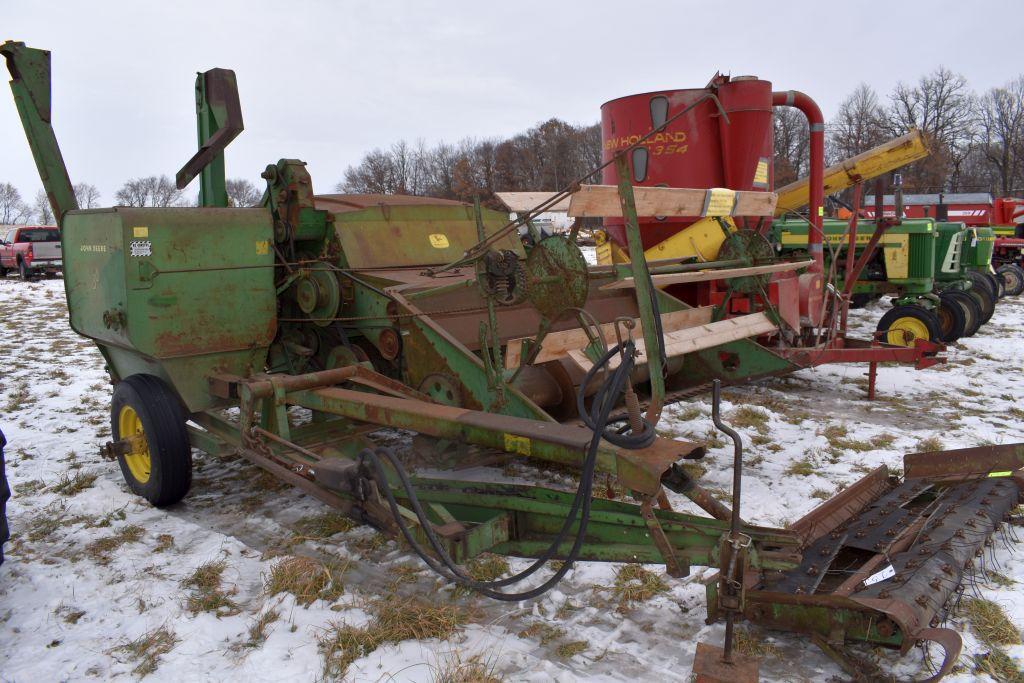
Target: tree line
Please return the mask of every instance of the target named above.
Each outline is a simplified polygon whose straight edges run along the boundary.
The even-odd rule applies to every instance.
[[[128,180],[115,193],[113,203],[120,206],[137,207],[185,207],[198,205],[198,197],[187,196],[183,190],[179,190],[172,179],[166,175],[135,178]],[[54,216],[46,193],[40,189],[31,202],[25,201],[19,190],[11,183],[1,182],[0,187],[0,225],[33,223],[45,225],[54,223]],[[263,193],[250,181],[237,178],[226,180],[226,187],[230,206],[247,207],[259,205]],[[91,183],[79,183],[72,186],[80,209],[100,208],[103,204],[101,192]]]
[[[912,83],[900,82],[883,98],[866,82],[856,86],[826,123],[826,163],[835,163],[917,128],[924,133],[931,156],[901,169],[906,192],[990,192],[998,197],[1024,192],[1024,75],[978,95],[963,76],[942,66]],[[600,124],[576,125],[554,118],[507,138],[465,139],[453,144],[398,141],[385,149],[375,148],[345,170],[334,190],[345,193],[404,194],[466,200],[477,197],[494,207],[496,191],[555,191],[586,175],[601,163]],[[808,126],[802,114],[791,108],[776,108],[773,121],[776,187],[808,174]],[[112,204],[142,207],[196,206],[197,200],[184,194],[167,175],[133,178],[117,189]],[[53,222],[52,210],[42,189],[28,202],[11,183],[0,183],[0,224]],[[232,206],[253,206],[260,202],[262,191],[245,179],[227,180],[229,200]],[[98,208],[102,199],[95,185],[81,183],[73,186],[80,208]]]

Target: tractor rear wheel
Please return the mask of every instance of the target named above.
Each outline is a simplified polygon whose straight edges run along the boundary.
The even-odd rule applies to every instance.
[[[994,314],[996,299],[990,288],[975,283],[967,292],[978,304],[981,311],[981,325],[986,324]]]
[[[1004,298],[1006,294],[1005,286],[1001,277],[995,274],[989,273],[984,274],[990,279],[993,285],[993,288],[996,293],[996,299],[998,300]]]
[[[940,302],[935,311],[939,321],[941,338],[943,342],[952,343],[965,336],[967,321],[965,313],[958,303],[947,298],[940,298]]]
[[[997,293],[992,281],[985,274],[975,271],[967,271],[966,276],[972,285],[972,289],[983,288],[991,295],[994,301]]]
[[[982,312],[978,303],[975,299],[966,292],[958,290],[952,290],[941,293],[940,298],[955,303],[961,307],[965,317],[965,325],[964,336],[972,336],[977,332],[981,325]]]
[[[1010,296],[1017,296],[1024,292],[1024,271],[1018,267],[1013,265],[1004,265],[999,268],[996,275],[1001,279],[1004,285],[1006,294]]]
[[[919,305],[899,305],[889,310],[880,320],[876,330],[881,333],[882,341],[892,345],[913,346],[917,339],[935,342],[940,341],[942,336],[939,319],[935,313]]]
[[[181,501],[190,488],[192,475],[191,449],[185,424],[187,419],[183,408],[176,394],[160,379],[152,375],[136,374],[123,379],[115,388],[111,408],[112,433],[115,442],[125,441],[123,452],[117,456],[122,473],[131,490],[159,508]]]

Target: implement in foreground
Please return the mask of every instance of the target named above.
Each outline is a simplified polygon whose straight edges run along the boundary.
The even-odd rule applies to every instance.
[[[303,162],[284,158],[264,171],[268,187],[259,208],[227,208],[222,152],[243,127],[233,72],[215,68],[197,79],[200,150],[178,175],[179,187],[200,176],[201,208],[79,210],[50,122],[49,53],[9,42],[0,47],[11,73],[14,96],[43,182],[61,224],[71,327],[96,342],[116,386],[112,407],[114,441],[106,447],[133,491],[160,507],[181,500],[191,484],[191,447],[217,454],[230,449],[320,499],[391,534],[400,535],[441,575],[496,599],[529,600],[558,582],[577,560],[664,563],[670,576],[686,576],[691,565],[720,567],[718,579],[708,585],[708,618],[727,620],[725,657],[700,646],[695,666],[707,678],[749,679],[757,668],[730,651],[736,618],[809,635],[829,651],[853,640],[907,649],[921,641],[937,641],[947,654],[934,679],[948,673],[961,650],[958,633],[938,626],[968,564],[1018,501],[1024,446],[1000,446],[908,456],[902,475],[881,467],[786,530],[746,525],[739,516],[742,451],[739,437],[720,420],[717,380],[771,375],[793,369],[789,362],[750,339],[770,334],[780,321],[764,311],[720,319],[711,308],[693,308],[655,288],[645,259],[611,267],[589,267],[572,239],[558,236],[522,243],[502,215],[463,203],[405,197],[315,196]],[[714,379],[714,423],[735,440],[734,486],[731,510],[687,475],[683,462],[704,457],[703,445],[660,438],[654,431],[666,403]],[[454,469],[497,454],[518,456],[540,468],[552,463],[581,469],[577,492],[496,481],[461,481]],[[572,201],[603,201],[613,192],[629,239],[639,248],[638,212],[652,211],[627,180],[626,149],[609,163],[620,164],[618,187],[579,187]],[[484,551],[539,558],[530,568],[508,579],[482,583],[467,576],[459,564]],[[712,215],[726,190],[662,189],[657,212]],[[392,443],[396,429],[414,432],[416,455],[441,475],[411,477]],[[774,194],[737,192],[726,197],[733,216],[772,216]],[[738,260],[717,272],[726,281],[806,267],[802,261],[757,266]],[[633,502],[593,497],[596,477],[606,477]],[[666,490],[685,495],[710,517],[673,511]],[[554,558],[565,562],[518,594],[507,588],[541,569]],[[696,271],[677,265],[673,277]]]

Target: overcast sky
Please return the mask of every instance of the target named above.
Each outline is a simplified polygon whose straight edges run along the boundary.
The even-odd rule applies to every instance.
[[[196,147],[192,89],[196,72],[218,66],[236,70],[246,129],[227,150],[228,176],[258,181],[264,166],[284,157],[307,160],[317,192],[328,193],[364,152],[402,139],[434,141],[513,134],[554,116],[576,123],[596,123],[603,101],[635,92],[703,86],[717,70],[735,75],[754,74],[773,82],[777,89],[801,89],[816,99],[829,117],[854,85],[865,80],[884,95],[900,80],[912,81],[941,64],[965,75],[977,91],[1000,85],[1023,71],[1020,42],[1008,26],[1020,24],[1022,2],[905,0],[884,3],[792,2],[576,1],[435,2],[171,1],[80,2],[0,0],[0,16],[6,37],[52,51],[54,123],[72,181],[97,184],[107,205],[115,191],[128,177],[175,173]],[[14,183],[29,201],[41,186],[11,97],[0,93],[0,180]]]

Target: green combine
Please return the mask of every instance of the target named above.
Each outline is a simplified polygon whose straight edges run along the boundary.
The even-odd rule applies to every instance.
[[[115,388],[111,407],[112,439],[103,453],[118,464],[130,489],[157,506],[171,506],[189,493],[193,448],[213,454],[231,451],[342,512],[404,540],[442,578],[500,601],[528,601],[554,586],[580,560],[658,563],[673,577],[685,577],[693,565],[719,568],[707,587],[707,619],[726,621],[724,660],[698,651],[697,662],[730,669],[733,682],[757,678],[731,651],[733,623],[741,619],[809,637],[832,654],[848,640],[907,651],[917,643],[936,642],[946,653],[932,681],[951,671],[962,647],[959,633],[940,626],[970,563],[1019,502],[1024,444],[907,455],[901,474],[879,467],[785,530],[747,524],[741,517],[742,442],[720,417],[716,382],[713,423],[734,442],[731,506],[700,486],[682,465],[705,455],[704,445],[665,438],[656,429],[673,392],[713,378],[732,380],[792,371],[793,365],[750,339],[777,328],[763,312],[721,320],[657,291],[644,258],[614,269],[589,266],[571,238],[552,236],[525,247],[517,237],[518,224],[469,204],[411,197],[316,195],[303,162],[285,158],[265,167],[266,191],[258,208],[226,208],[223,150],[243,128],[233,72],[217,69],[198,75],[196,95],[200,148],[178,175],[179,188],[199,177],[202,207],[78,209],[50,118],[50,53],[10,41],[0,46],[11,74],[14,98],[45,188],[61,225],[70,323],[102,352]],[[923,221],[888,236],[884,266],[933,308],[934,233]],[[539,479],[552,467],[579,471],[577,490],[510,482],[497,471],[471,481],[460,477],[460,468],[494,457],[516,458]],[[619,185],[601,190],[621,208],[629,244],[639,250],[638,204],[627,168],[630,146],[615,155]],[[537,559],[522,572],[496,581],[476,581],[462,564],[484,551]],[[710,205],[711,191],[665,188],[679,206]],[[775,199],[759,192],[751,216],[772,216]],[[762,272],[730,262],[729,278]],[[707,514],[673,510],[684,497]],[[429,465],[429,474],[416,475],[410,462]],[[598,497],[598,477],[615,497]],[[800,269],[800,260],[771,267]],[[577,186],[555,199],[585,192]]]

